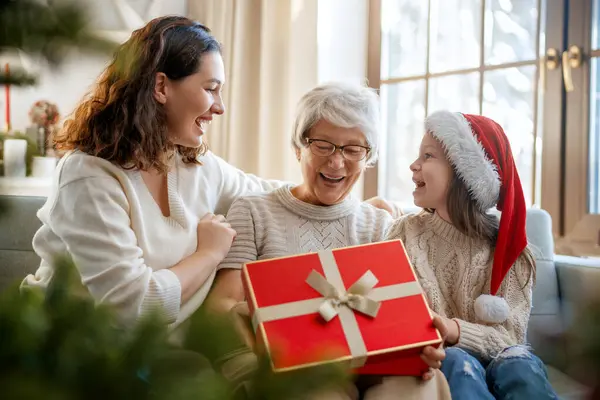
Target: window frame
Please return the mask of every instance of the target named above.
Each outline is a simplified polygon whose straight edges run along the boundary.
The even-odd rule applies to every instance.
[[[537,43],[539,65],[537,69],[534,105],[537,111],[534,122],[534,141],[541,139],[539,143],[534,142],[533,178],[534,182],[532,201],[551,215],[553,233],[557,242],[557,248],[564,247],[567,240],[576,241],[585,236],[589,247],[590,233],[596,236],[600,233],[591,231],[569,234],[576,224],[600,226],[600,215],[587,214],[588,159],[589,92],[589,65],[585,59],[582,67],[572,70],[573,82],[576,88],[587,88],[569,92],[565,92],[563,68],[560,56],[570,44],[578,44],[588,55],[591,41],[591,1],[577,2],[562,0],[547,0],[538,20],[538,33],[541,22],[552,29],[545,29],[545,43]],[[367,79],[370,86],[379,91],[382,85],[381,72],[381,14],[382,0],[370,0],[369,5]],[[381,195],[379,169],[377,164],[365,172],[364,193],[365,198]],[[484,67],[481,61],[479,68],[464,69],[459,72],[480,71],[480,80],[484,80],[483,71],[532,64],[526,61]],[[554,69],[548,68],[547,49],[554,49],[558,55],[558,64]],[[566,250],[562,252],[580,255],[590,251],[580,248],[574,251]],[[437,74],[428,73],[420,78],[450,75],[454,72]],[[541,146],[542,150],[538,160],[536,146]],[[541,188],[537,194],[535,187],[538,180]],[[600,50],[596,50],[593,55],[600,56]],[[542,0],[538,0],[539,7],[545,4]],[[408,81],[403,78],[389,81]],[[486,7],[486,1],[482,0],[482,8]],[[541,55],[542,45],[546,55]],[[480,90],[480,113],[482,105]]]
[[[546,56],[543,62],[547,65],[543,66],[544,75],[542,83],[544,93],[542,123],[543,129],[542,136],[542,146],[540,171],[541,181],[541,190],[540,207],[549,213],[552,218],[552,228],[555,239],[560,238],[564,229],[562,224],[564,201],[564,157],[563,152],[564,146],[563,109],[565,105],[564,100],[564,87],[560,57],[565,46],[564,40],[565,18],[564,20],[565,0],[547,1],[546,16],[546,26],[552,26],[553,29],[546,30]],[[554,49],[559,56],[558,65],[553,70],[547,67],[549,49]]]
[[[589,153],[589,137],[592,133],[590,125],[590,100],[591,59],[595,58],[600,61],[600,49],[592,49],[592,35],[593,1],[569,1],[566,35],[568,40],[564,45],[563,51],[567,51],[573,45],[578,46],[582,51],[583,57],[581,66],[571,70],[574,91],[564,92],[565,100],[563,153],[564,157],[563,167],[564,181],[562,226],[559,244],[564,253],[579,255],[600,257],[600,214],[589,214],[588,193],[590,164]]]

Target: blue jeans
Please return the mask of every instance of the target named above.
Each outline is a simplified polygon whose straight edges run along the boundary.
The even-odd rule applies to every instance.
[[[523,346],[513,346],[502,351],[499,355],[486,365],[469,353],[459,348],[454,347],[446,348],[446,358],[442,363],[441,370],[447,379],[453,399],[463,400],[468,399],[528,399],[533,400],[558,399],[547,378],[546,368],[540,359]]]

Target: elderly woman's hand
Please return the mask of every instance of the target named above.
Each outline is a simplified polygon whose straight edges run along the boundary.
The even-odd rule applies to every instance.
[[[229,314],[236,332],[242,341],[239,347],[233,349],[215,361],[215,366],[222,376],[236,387],[235,391],[240,390],[244,390],[245,383],[249,380],[251,376],[258,367],[258,358],[254,351],[255,341],[251,326],[248,307],[246,302],[238,302],[230,309]]]
[[[231,310],[231,316],[233,320],[233,324],[236,331],[238,335],[247,346],[255,352],[257,351],[256,346],[256,342],[254,333],[252,329],[248,305],[246,301],[240,302],[233,306]]]

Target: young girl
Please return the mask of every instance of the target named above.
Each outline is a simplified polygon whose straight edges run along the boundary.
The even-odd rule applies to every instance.
[[[535,263],[527,244],[525,227],[526,209],[523,192],[507,137],[499,125],[487,117],[438,111],[426,119],[426,133],[422,141],[418,159],[410,166],[416,187],[413,194],[416,205],[423,208],[423,212],[399,218],[389,232],[388,239],[402,239],[433,311],[441,316],[447,325],[446,356],[441,368],[448,381],[453,398],[464,399],[522,398],[527,399],[557,399],[556,395],[548,381],[543,363],[524,346],[531,307],[532,287],[535,274]],[[501,213],[500,220],[487,211],[495,205]]]

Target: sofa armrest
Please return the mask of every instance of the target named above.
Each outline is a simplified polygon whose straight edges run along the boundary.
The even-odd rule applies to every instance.
[[[582,317],[581,313],[589,307],[592,301],[598,301],[600,297],[598,290],[600,286],[600,259],[556,255],[554,260],[557,272],[561,302],[561,313],[566,336],[564,336],[563,343],[566,358],[560,362],[560,368],[570,376],[580,382],[589,384],[589,372],[581,358],[577,344],[568,339],[572,335],[578,336],[584,334],[575,321]]]
[[[558,267],[559,265],[564,267],[575,266],[598,268],[600,268],[600,258],[588,257],[579,257],[564,255],[555,255],[554,260]]]
[[[559,255],[555,255],[555,264],[557,271],[560,291],[563,304],[570,306],[587,304],[594,296],[598,296],[597,292],[600,285],[600,259],[594,258],[584,258]]]

